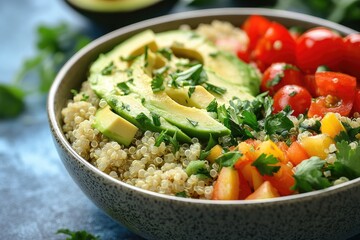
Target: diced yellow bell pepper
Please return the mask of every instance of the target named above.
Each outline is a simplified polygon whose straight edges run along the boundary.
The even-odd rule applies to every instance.
[[[323,134],[317,134],[319,135],[312,136],[302,137],[299,142],[304,149],[308,154],[310,157],[313,156],[317,156],[322,159],[326,158],[328,154],[327,150],[328,150],[330,145],[335,143],[333,139],[327,135]]]
[[[208,156],[206,158],[210,163],[214,163],[215,161],[222,153],[223,148],[219,145],[215,145],[210,151]]]
[[[257,159],[261,154],[272,155],[276,158],[280,160],[282,162],[286,162],[285,154],[273,141],[269,140],[268,140],[261,143],[260,144],[257,148],[256,147],[255,154]]]
[[[326,114],[321,121],[321,127],[320,129],[322,133],[327,135],[332,138],[334,138],[342,131],[346,131],[346,130],[340,120],[337,118],[335,113],[330,112]]]

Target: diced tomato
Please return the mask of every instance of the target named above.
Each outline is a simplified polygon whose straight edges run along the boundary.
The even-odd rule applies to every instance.
[[[293,177],[294,174],[291,167],[290,168],[287,164],[281,163],[279,163],[280,168],[278,172],[274,173],[274,175],[272,176],[264,175],[263,177],[265,181],[269,181],[278,191],[281,196],[285,196],[293,194],[295,192],[290,188],[295,184],[295,180]]]
[[[274,96],[274,103],[273,105],[274,109],[274,113],[280,112],[282,110],[287,106],[290,106],[293,111],[293,116],[298,116],[299,114],[303,114],[309,109],[311,102],[312,98],[309,92],[304,88],[300,86],[294,85],[287,85],[278,90]]]
[[[315,73],[316,90],[318,96],[325,96],[330,95],[346,100],[353,101],[355,93],[356,87],[356,78],[349,75],[337,72],[324,71]]]
[[[345,47],[344,56],[342,63],[342,71],[357,78],[357,82],[358,80],[360,83],[360,34],[358,33],[354,33],[349,35],[344,38],[344,43]]]
[[[355,113],[356,112],[360,114],[360,89],[357,89],[355,95],[353,105],[352,113]]]
[[[313,97],[316,97],[317,96],[316,89],[315,75],[313,74],[306,74],[304,77],[304,85],[305,87]]]
[[[295,64],[295,42],[293,38],[290,34],[288,30],[282,25],[273,21],[268,28],[264,35],[258,42],[253,52],[253,57],[255,62],[264,69],[259,70],[263,71],[269,66],[273,63],[278,62],[284,62],[292,64]]]
[[[247,18],[242,27],[242,28],[246,33],[249,38],[249,41],[248,52],[251,52],[255,47],[258,41],[265,33],[269,26],[270,26],[271,22],[265,18],[261,16],[255,15],[253,15],[248,18]]]
[[[296,85],[303,86],[303,75],[301,71],[295,66],[290,64],[284,63],[274,63],[268,68],[267,68],[263,75],[261,84],[260,88],[262,92],[269,91],[269,95],[272,96],[282,87],[286,85]]]
[[[339,70],[339,67],[343,57],[344,44],[342,38],[336,33],[328,29],[321,27],[317,27],[319,28],[314,28],[307,31],[298,38],[296,42],[296,50],[297,66],[305,72],[308,73],[314,73],[319,66],[324,65],[335,71]]]
[[[340,99],[331,95],[327,95],[329,96],[321,96],[312,101],[308,112],[308,117],[320,116],[321,117],[325,116],[326,113],[331,112],[338,113],[343,116],[348,116],[350,113],[353,105],[353,101],[345,100]]]
[[[275,198],[280,196],[276,188],[275,189],[269,181],[265,181],[258,189],[248,196],[245,200],[265,199],[271,198]]]
[[[302,146],[296,141],[290,145],[290,146],[287,151],[287,154],[286,154],[290,162],[295,166],[297,165],[304,160],[309,158],[310,157]]]
[[[242,174],[238,172],[240,185],[239,183],[239,194],[238,199],[241,200],[242,200],[248,197],[252,192],[251,188],[250,188],[249,184]]]
[[[214,186],[213,194],[212,199],[215,200],[237,200],[239,196],[239,192],[240,186],[239,178],[237,170],[231,167],[223,167],[221,170]]]

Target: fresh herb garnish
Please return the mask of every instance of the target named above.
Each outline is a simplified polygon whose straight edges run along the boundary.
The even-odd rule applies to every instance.
[[[188,197],[185,191],[181,191],[183,192],[178,192],[174,195],[177,197],[181,197],[186,198]]]
[[[145,48],[144,51],[144,67],[147,67],[149,63],[148,62],[148,52],[149,48],[147,44],[144,48]]]
[[[81,101],[87,101],[89,99],[89,95],[85,94],[84,92],[82,95]]]
[[[167,135],[167,130],[165,130],[161,131],[161,132],[155,140],[155,142],[154,146],[159,147],[161,143],[165,141],[167,136],[166,133]]]
[[[284,136],[289,134],[290,129],[294,127],[294,123],[288,118],[288,114],[289,114],[291,110],[289,106],[285,107],[281,112],[268,116],[265,120],[264,130],[268,135],[277,134]]]
[[[256,167],[261,175],[265,176],[263,175],[273,176],[273,174],[278,172],[280,168],[280,166],[273,166],[280,161],[272,155],[261,154],[251,165]]]
[[[131,91],[127,83],[128,82],[120,82],[122,83],[118,83],[117,86],[121,91],[122,91],[123,95],[128,95]]]
[[[345,141],[341,141],[341,142],[336,143],[337,150],[336,155],[336,159],[334,163],[331,167],[331,172],[333,176],[341,177],[344,176],[350,179],[354,179],[355,178],[360,177],[360,148],[357,146],[356,148],[352,149],[349,144]]]
[[[186,86],[194,86],[199,85],[207,81],[207,77],[206,73],[203,69],[203,65],[201,64],[197,64],[184,71],[171,74],[170,75],[171,79],[170,84],[173,87],[177,87],[175,88]]]
[[[101,74],[104,75],[109,75],[113,74],[113,73],[116,68],[116,67],[113,62],[112,60],[103,70],[102,68]]]
[[[344,122],[342,123],[346,130],[347,131],[342,131],[336,136],[334,140],[337,142],[345,141],[349,143],[355,141],[357,141],[357,135],[360,134],[360,127],[358,127],[352,128],[348,123]]]
[[[24,102],[24,98],[25,94],[21,89],[14,86],[0,84],[0,119],[6,118],[10,118],[18,116],[23,110],[25,106]]]
[[[215,58],[219,55],[219,52],[218,51],[216,52],[209,53],[209,55],[210,57]]]
[[[154,125],[156,126],[160,126],[161,124],[160,120],[160,116],[159,115],[155,113],[151,113]]]
[[[161,54],[163,56],[168,60],[170,61],[172,57],[173,54],[170,48],[161,48],[163,49],[159,49],[157,52]]]
[[[175,132],[173,136],[174,137],[170,137],[170,136],[167,138],[170,143],[172,144],[173,148],[173,153],[175,154],[180,148],[179,142],[177,140],[177,132]]]
[[[193,93],[194,93],[196,88],[194,86],[190,86],[192,87],[189,87],[188,92],[188,96],[190,99]]]
[[[188,165],[185,170],[188,176],[194,175],[198,175],[198,177],[203,178],[208,178],[210,177],[210,173],[205,163],[205,161],[201,160],[196,160],[194,161],[190,161]]]
[[[232,167],[242,155],[240,152],[236,151],[231,151],[223,154],[218,158],[214,161],[219,164],[220,168],[225,167]]]
[[[131,56],[123,57],[125,56],[120,56],[120,60],[123,61],[128,62],[132,61],[141,55],[129,55]]]
[[[214,98],[207,107],[207,109],[206,107],[207,112],[217,112],[218,102],[217,104],[216,98]]]
[[[152,121],[151,120],[148,116],[143,113],[139,113],[136,117],[136,119],[135,117],[136,121],[138,121],[140,125],[146,127],[146,126],[150,126],[152,125]]]
[[[226,88],[216,86],[212,84],[208,83],[204,83],[203,85],[205,89],[216,94],[221,95],[225,94],[227,90],[226,89]]]
[[[198,122],[187,118],[188,122],[194,127],[198,126],[199,123]]]
[[[67,240],[99,240],[101,239],[97,236],[95,236],[85,231],[71,231],[67,229],[60,229],[55,233],[58,234],[64,234],[70,236],[65,239]]]
[[[152,81],[151,82],[151,86],[152,90],[154,93],[157,92],[163,91],[165,88],[163,84],[164,80],[164,78],[160,75],[155,75]]]
[[[302,161],[298,166],[297,164],[295,175],[294,173],[295,185],[290,189],[297,190],[302,193],[305,192],[310,192],[310,191],[323,189],[332,186],[330,182],[323,174],[323,169],[326,162],[317,157],[311,157],[310,159]]]

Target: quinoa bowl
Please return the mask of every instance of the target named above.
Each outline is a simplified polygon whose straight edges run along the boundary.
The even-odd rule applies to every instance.
[[[190,143],[181,145],[178,156],[172,155],[173,146],[163,144],[153,147],[160,134],[144,130],[129,148],[125,148],[100,136],[96,141],[80,141],[76,141],[76,135],[87,136],[99,136],[99,131],[94,131],[89,122],[85,123],[74,133],[71,125],[80,125],[84,119],[89,119],[97,110],[93,105],[102,105],[101,100],[83,83],[87,78],[90,66],[101,54],[109,51],[121,42],[147,29],[151,29],[156,33],[177,29],[185,24],[195,29],[201,23],[209,24],[215,19],[232,23],[239,27],[249,15],[258,14],[288,26],[299,26],[306,29],[317,26],[324,26],[345,35],[354,31],[345,27],[323,20],[300,14],[264,9],[213,9],[165,16],[136,24],[117,30],[94,41],[74,56],[59,73],[50,91],[48,101],[48,112],[50,125],[59,155],[70,175],[88,197],[101,209],[114,219],[135,233],[148,239],[205,239],[209,238],[220,239],[344,239],[360,232],[360,212],[357,206],[360,201],[360,187],[359,178],[322,190],[264,200],[232,200],[226,201],[210,200],[213,190],[212,184],[187,175],[173,164],[174,157],[190,161],[197,159],[200,152],[199,140],[192,138]],[[114,158],[126,159],[126,162],[136,162],[123,172],[108,168],[108,160]],[[141,159],[148,153],[153,157],[152,169],[143,169]],[[151,181],[132,179],[128,177],[135,171],[137,175],[152,176]],[[157,179],[167,179],[172,178],[172,183],[159,183],[158,192],[150,187],[156,185]],[[75,111],[83,111],[80,115],[83,119],[65,119],[66,115],[70,115]],[[185,190],[180,185],[185,182],[189,185],[185,192],[191,199],[175,196]],[[72,97],[72,89],[81,90],[81,94]],[[85,149],[96,148],[101,145],[102,151]],[[209,170],[209,174],[216,176],[218,172]],[[91,153],[95,160],[91,162]],[[70,98],[73,105],[69,107]],[[158,164],[163,168],[157,169]],[[87,101],[80,101],[85,97]]]

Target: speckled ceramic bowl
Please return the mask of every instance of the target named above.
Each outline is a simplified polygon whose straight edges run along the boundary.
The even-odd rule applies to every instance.
[[[51,89],[48,100],[48,112],[51,129],[58,152],[69,173],[87,196],[102,210],[135,233],[148,239],[291,239],[345,239],[354,235],[360,233],[360,178],[343,184],[320,191],[269,200],[245,201],[221,201],[199,200],[173,197],[142,190],[114,179],[98,170],[77,154],[71,147],[61,129],[61,110],[71,96],[70,89],[79,88],[82,81],[86,79],[88,69],[91,62],[95,60],[99,54],[108,51],[120,42],[138,32],[150,28],[157,32],[178,28],[182,24],[188,24],[194,27],[200,23],[208,23],[215,19],[225,20],[239,26],[248,15],[255,14],[260,14],[289,26],[300,26],[306,28],[322,25],[345,34],[353,32],[351,29],[317,18],[295,13],[274,10],[260,9],[212,9],[178,14],[162,17],[132,25],[115,31],[96,40],[75,55],[60,71]]]

